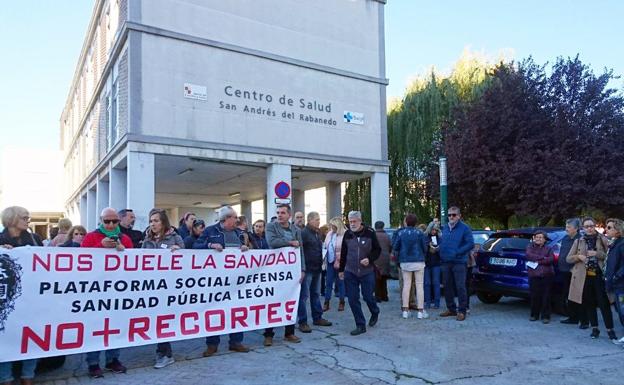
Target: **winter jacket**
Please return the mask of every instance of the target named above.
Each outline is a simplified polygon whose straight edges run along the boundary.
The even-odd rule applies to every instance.
[[[570,238],[567,234],[564,237],[561,242],[559,257],[557,267],[560,272],[570,272],[574,264],[569,263],[565,260],[570,251],[575,241],[581,237],[580,233],[577,232],[574,238]]]
[[[375,261],[375,265],[379,271],[382,276],[390,276],[390,255],[392,251],[392,243],[387,233],[382,229],[376,230],[376,234],[381,250],[379,258]]]
[[[265,233],[260,236],[252,232],[251,234],[250,232],[250,239],[253,244],[255,249],[270,249],[269,245],[265,237]]]
[[[463,221],[458,221],[452,229],[449,223],[443,227],[440,242],[440,256],[442,263],[468,264],[467,263],[470,252],[474,249],[474,241],[470,227],[466,225]]]
[[[586,265],[579,257],[581,255],[587,256],[588,246],[585,237],[579,237],[573,244],[566,258],[567,263],[574,263],[571,272],[572,274],[568,298],[569,300],[582,305],[583,291],[587,272]],[[608,244],[606,237],[600,234],[597,234],[596,248],[597,253],[596,258],[601,269],[603,269],[605,259],[607,254]]]
[[[301,233],[301,237],[303,242],[303,250],[306,257],[305,259],[306,265],[306,272],[321,272],[323,263],[322,246],[323,245],[318,230],[313,228],[307,224]]]
[[[539,246],[531,242],[526,249],[526,261],[537,262],[538,266],[534,269],[527,267],[528,276],[529,278],[548,277],[554,275],[554,253],[551,247],[545,245]]]
[[[14,247],[27,246],[27,245],[34,246],[43,246],[43,243],[41,237],[35,233],[32,233],[26,230],[21,232],[19,236],[14,238],[10,234],[8,228],[5,228],[3,232],[0,235],[0,246],[6,244],[10,245]]]
[[[606,290],[611,293],[617,290],[619,291],[624,290],[624,238],[619,237],[613,242],[609,248],[606,264],[605,276]]]
[[[80,246],[82,247],[97,248],[104,248],[101,242],[107,236],[99,230],[94,230],[96,231],[89,232],[84,238]],[[125,248],[133,248],[133,243],[129,236],[128,236],[120,232],[120,236],[119,240]]]
[[[171,228],[164,236],[161,240],[154,237],[150,229],[147,235],[142,244],[142,248],[147,249],[157,249],[164,248],[168,249],[175,245],[183,249],[185,246],[183,239]]]
[[[299,242],[300,248],[301,268],[304,272],[306,268],[306,261],[305,254],[303,250],[303,244],[301,236],[301,232],[299,228],[290,222],[289,227],[290,231],[286,231],[277,221],[268,223],[267,223],[265,231],[267,241],[271,249],[286,247],[291,247],[288,242],[295,240]]]
[[[347,230],[342,240],[340,265],[339,272],[346,271],[361,277],[374,272],[374,263],[378,258],[381,252],[381,248],[378,242],[375,231],[362,223],[362,228],[358,231]],[[365,259],[369,260],[368,266],[361,265],[361,261]]]
[[[414,227],[405,227],[399,230],[393,242],[393,247],[394,253],[398,258],[399,263],[421,262],[425,262],[425,255],[428,249],[428,240],[425,234],[421,230]]]
[[[225,237],[224,230],[220,222],[213,225],[206,227],[202,233],[199,237],[193,244],[193,249],[206,249],[211,248],[210,245],[213,244],[219,244],[223,247],[225,247]],[[233,231],[235,232],[242,245],[243,243],[241,240],[242,236],[242,232],[238,229],[236,227]]]

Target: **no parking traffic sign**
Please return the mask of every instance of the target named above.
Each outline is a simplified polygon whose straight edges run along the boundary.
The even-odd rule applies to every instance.
[[[289,197],[291,192],[291,188],[288,183],[284,182],[285,181],[281,181],[277,183],[276,184],[274,190],[275,194],[278,198],[285,199]]]

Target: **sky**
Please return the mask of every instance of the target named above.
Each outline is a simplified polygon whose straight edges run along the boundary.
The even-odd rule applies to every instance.
[[[385,10],[386,20],[386,74],[390,81],[387,91],[388,98],[401,98],[411,78],[426,73],[433,67],[444,73],[449,71],[465,49],[476,51],[495,60],[502,52],[507,57],[521,59],[532,55],[537,63],[551,62],[558,56],[575,56],[578,52],[582,61],[590,65],[597,73],[606,67],[614,69],[615,73],[624,75],[624,51],[621,40],[622,32],[621,21],[624,14],[624,1],[616,0],[604,1],[524,0],[520,1],[490,0],[460,1],[388,0]],[[0,141],[0,147],[8,145],[59,148],[59,121],[92,12],[93,0],[0,0]],[[614,86],[624,90],[624,80],[620,79]]]

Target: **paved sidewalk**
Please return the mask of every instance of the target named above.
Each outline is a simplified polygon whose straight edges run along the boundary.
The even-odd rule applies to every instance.
[[[549,325],[528,321],[528,302],[515,299],[506,299],[495,305],[483,305],[474,296],[472,314],[463,322],[438,317],[439,311],[432,312],[429,320],[401,319],[397,281],[390,281],[391,302],[381,304],[382,313],[378,325],[363,335],[355,337],[348,335],[354,326],[349,308],[340,313],[336,311],[337,299],[324,317],[335,323],[332,327],[314,327],[312,334],[297,333],[304,341],[299,344],[284,343],[281,338],[284,329],[277,329],[274,347],[262,347],[261,331],[246,333],[245,342],[254,349],[248,354],[227,352],[227,338],[222,339],[219,353],[215,357],[204,358],[200,356],[205,346],[202,338],[174,343],[175,364],[160,370],[152,369],[155,345],[122,350],[121,360],[130,368],[127,374],[118,375],[107,373],[103,379],[88,379],[83,356],[70,356],[62,369],[40,376],[37,380],[46,385],[83,384],[97,385],[120,384],[154,385],[187,384],[357,384],[480,384],[491,385],[542,384],[546,385],[605,384],[621,385],[624,348],[610,344],[603,327],[599,340],[589,339],[590,331],[559,324],[557,315]],[[624,331],[616,319],[616,331],[620,337]]]

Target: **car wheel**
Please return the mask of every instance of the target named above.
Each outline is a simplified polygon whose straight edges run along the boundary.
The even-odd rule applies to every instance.
[[[485,303],[486,304],[494,304],[498,302],[502,297],[502,296],[503,295],[484,292],[477,292],[477,296],[481,302]]]

